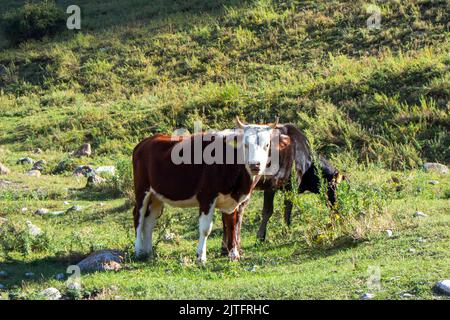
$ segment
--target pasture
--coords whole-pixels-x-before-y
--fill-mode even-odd
[[[1,299],[42,299],[41,290],[55,286],[68,299],[360,299],[364,293],[374,293],[374,299],[449,299],[433,290],[435,283],[450,277],[450,176],[422,169],[425,162],[449,163],[449,97],[448,14],[446,1],[397,1],[377,2],[382,17],[380,29],[371,30],[366,27],[368,2],[358,1],[186,1],[97,1],[79,0],[82,16],[81,30],[64,30],[53,36],[11,44],[5,34],[0,35],[0,160],[11,172],[0,176],[0,270],[7,273],[0,278]],[[262,204],[262,192],[255,192],[245,213],[242,232],[243,256],[236,264],[221,256],[222,222],[216,211],[213,231],[208,242],[208,261],[203,267],[194,263],[198,234],[198,210],[166,207],[155,229],[156,251],[153,259],[138,262],[133,256],[131,151],[141,138],[160,132],[168,133],[177,128],[193,129],[193,122],[200,119],[207,128],[230,128],[236,115],[252,123],[267,122],[279,116],[281,122],[293,122],[307,135],[314,151],[324,155],[352,181],[339,187],[337,210],[327,209],[322,194],[277,193],[265,243],[256,242]],[[54,278],[91,253],[101,249],[119,249],[125,257],[120,271],[82,273],[80,289],[68,288],[65,279]],[[104,176],[105,182],[86,188],[86,177],[71,174],[77,165],[114,165],[117,174]],[[46,161],[39,177],[26,175],[32,165],[15,163],[23,156]],[[287,228],[282,218],[284,196],[295,201],[291,226]],[[77,158],[69,154],[84,143],[92,144],[92,156]],[[25,1],[4,0],[4,11],[17,10]],[[39,238],[29,236],[26,220],[43,230]],[[367,286],[373,270],[379,270],[379,286]],[[61,214],[34,214],[41,207]],[[70,1],[60,0],[56,6],[65,9]],[[66,211],[75,204],[80,210]],[[57,169],[59,162],[65,161],[64,168]]]

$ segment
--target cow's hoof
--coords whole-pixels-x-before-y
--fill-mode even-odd
[[[197,264],[202,266],[206,264],[207,258],[206,260],[206,256],[198,255],[197,256],[197,261],[196,259]]]
[[[230,251],[229,255],[230,261],[235,262],[239,261],[240,260],[240,256],[239,251],[235,248],[234,248]]]

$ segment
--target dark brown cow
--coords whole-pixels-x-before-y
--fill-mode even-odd
[[[254,187],[267,166],[272,132],[275,125],[245,125],[238,121],[241,131],[234,131],[232,140],[225,138],[230,136],[230,131],[215,133],[202,133],[185,137],[172,137],[159,134],[141,141],[133,150],[133,168],[136,203],[134,210],[134,222],[136,233],[135,251],[137,256],[150,254],[152,250],[152,231],[156,223],[157,218],[161,215],[164,203],[178,207],[199,207],[200,212],[199,223],[200,235],[197,256],[199,262],[206,262],[206,241],[212,227],[212,217],[215,207],[221,211],[227,226],[227,240],[226,248],[232,260],[239,260],[237,216],[236,212],[240,204],[248,200]],[[224,151],[222,155],[210,153],[216,157],[214,164],[203,159],[206,152],[213,150],[213,147],[222,146]],[[242,148],[237,147],[236,141],[242,140]],[[241,150],[244,155],[244,161],[239,162]],[[175,162],[174,155],[178,157]],[[196,158],[200,155],[200,161]]]
[[[321,171],[323,179],[327,182],[327,191],[328,201],[326,205],[333,206],[336,200],[336,186],[346,177],[341,174],[325,159],[321,157],[319,159],[320,170],[316,168],[308,142],[306,138],[301,131],[291,124],[283,124],[276,127],[281,133],[289,137],[289,144],[280,149],[279,158],[279,170],[274,175],[266,176],[262,176],[257,185],[256,188],[264,191],[264,201],[262,213],[262,221],[259,229],[257,233],[257,237],[260,241],[265,239],[268,222],[273,213],[273,204],[276,191],[280,189],[291,190],[291,180],[292,167],[294,164],[296,169],[298,190],[301,193],[308,191],[315,193],[320,193],[320,180],[317,174]],[[293,203],[289,200],[285,200],[285,221],[289,226],[291,219],[291,214]],[[240,223],[242,219],[241,215],[249,201],[245,201],[236,212],[235,220]],[[224,219],[224,235],[222,249],[223,255],[228,251],[225,245],[228,241],[226,232],[227,228],[227,223]],[[240,224],[236,228],[240,231]],[[240,235],[236,235],[240,241]]]

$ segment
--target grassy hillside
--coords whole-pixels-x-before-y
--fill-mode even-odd
[[[39,291],[50,286],[58,288],[66,298],[125,299],[186,298],[358,299],[365,292],[373,292],[377,299],[445,299],[431,290],[436,282],[449,277],[449,211],[450,181],[447,175],[422,171],[421,164],[427,160],[450,164],[449,112],[450,108],[448,2],[428,0],[384,1],[314,1],[112,0],[78,0],[82,13],[81,31],[65,30],[53,37],[13,44],[0,32],[0,161],[12,170],[10,174],[0,177],[0,269],[9,275],[1,280],[0,298],[20,299],[41,298]],[[349,176],[352,184],[340,187],[337,211],[330,211],[324,204],[322,195],[277,194],[266,243],[255,242],[263,196],[257,191],[244,217],[243,243],[244,255],[240,263],[232,263],[220,256],[221,224],[217,214],[208,246],[208,263],[202,267],[194,265],[197,230],[197,210],[166,208],[155,232],[158,240],[155,260],[139,262],[132,257],[133,237],[130,196],[130,154],[135,145],[142,137],[183,127],[192,131],[194,121],[201,119],[205,126],[220,129],[232,126],[236,114],[249,122],[268,122],[279,116],[281,122],[293,122],[307,134],[314,149],[325,155]],[[121,272],[82,274],[83,291],[75,292],[54,277],[92,251],[107,248],[120,250],[127,256]],[[72,176],[70,169],[62,173],[55,170],[59,162],[65,159],[71,168],[76,165],[117,165],[119,174],[96,188],[85,188],[86,179]],[[18,158],[26,156],[47,161],[39,179],[24,174],[32,166],[15,164]],[[372,2],[381,9],[381,29],[367,29],[368,7]],[[286,227],[282,221],[283,197],[291,197],[295,204],[292,227]],[[381,269],[381,288],[374,291],[366,286],[369,266]],[[90,158],[72,158],[68,153],[87,141],[92,144],[93,154]],[[61,211],[78,204],[83,210],[55,216],[40,216],[33,213],[39,208]],[[26,219],[43,229],[43,237],[33,240],[26,234]],[[26,1],[3,0],[0,12],[19,9]],[[64,10],[74,1],[58,0],[56,4]],[[164,241],[166,231],[175,234],[174,241]],[[415,217],[415,211],[424,211],[428,217]],[[30,271],[36,275],[28,279],[23,275]]]

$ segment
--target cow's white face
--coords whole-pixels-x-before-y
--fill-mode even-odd
[[[253,175],[261,175],[264,171],[268,163],[270,146],[272,131],[273,131],[272,127],[265,125],[244,125],[242,128],[244,133],[243,136],[243,143],[245,159],[245,164],[249,172]]]

